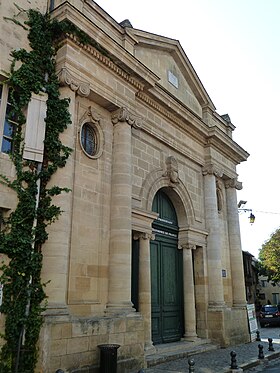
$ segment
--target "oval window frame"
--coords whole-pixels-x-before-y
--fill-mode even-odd
[[[101,156],[103,149],[103,142],[104,136],[103,138],[103,133],[100,128],[97,124],[90,121],[85,121],[81,126],[80,130],[79,139],[81,148],[83,152],[88,158],[95,159],[99,158]],[[93,131],[95,136],[96,148],[95,152],[92,154],[88,153],[86,149],[83,145],[82,136],[84,126],[90,126]]]

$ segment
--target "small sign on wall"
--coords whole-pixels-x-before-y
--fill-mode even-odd
[[[227,277],[227,273],[225,269],[222,269],[222,277],[225,277],[223,278]]]

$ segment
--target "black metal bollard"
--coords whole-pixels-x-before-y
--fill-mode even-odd
[[[141,369],[137,372],[140,373],[145,373],[144,369]]]
[[[259,344],[258,347],[259,351],[258,355],[258,359],[264,359],[263,346],[264,345]]]
[[[260,334],[260,333],[257,329],[256,334],[256,341],[261,341]]]
[[[233,369],[238,369],[238,367],[236,357],[236,353],[235,351],[231,351],[230,353],[231,357],[231,363],[230,368]]]
[[[188,359],[189,371],[189,373],[191,373],[195,372],[194,367],[195,363],[194,359]]]
[[[100,373],[117,373],[117,349],[121,346],[117,344],[103,344],[98,346],[101,352],[100,359]]]
[[[268,338],[269,346],[268,347],[268,351],[275,351],[273,345],[273,341],[272,343],[273,339],[272,338]]]
[[[57,369],[55,373],[63,373],[65,372],[61,369],[58,369],[58,371]]]

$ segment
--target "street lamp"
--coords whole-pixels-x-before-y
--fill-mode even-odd
[[[253,224],[255,220],[255,216],[251,211],[249,218],[250,223]]]
[[[246,201],[241,200],[240,202],[239,200],[238,207],[238,212],[250,212],[249,219],[250,224],[253,224],[255,221],[255,216],[252,212],[252,209],[248,209],[242,208],[240,207],[244,205],[248,202]]]

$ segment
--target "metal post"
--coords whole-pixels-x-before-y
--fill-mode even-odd
[[[257,337],[256,335],[256,341],[261,341],[260,334],[260,333],[257,329],[256,333]]]
[[[189,371],[189,373],[193,373],[195,371],[194,368],[195,363],[194,359],[188,359]]]
[[[258,347],[259,351],[258,355],[258,359],[264,359],[263,346],[264,345],[259,344]]]
[[[238,367],[236,357],[236,353],[235,351],[231,351],[230,353],[231,359],[231,363],[230,368],[233,369],[238,369]]]
[[[273,341],[272,343],[273,339],[272,338],[268,338],[269,346],[268,347],[268,351],[275,351],[274,347],[273,346]]]

